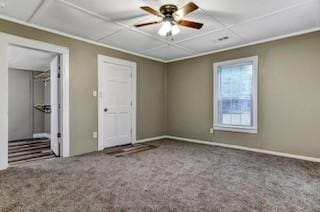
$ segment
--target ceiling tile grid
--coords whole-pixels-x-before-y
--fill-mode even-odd
[[[0,0],[6,4],[0,8],[0,14],[37,25],[101,43],[134,53],[140,54],[160,60],[168,61],[190,56],[194,56],[223,49],[294,33],[316,29],[320,27],[320,0],[270,0],[266,1],[248,0],[193,0],[201,8],[183,18],[204,23],[204,27],[200,30],[195,30],[180,26],[181,32],[172,38],[162,37],[157,33],[162,24],[138,28],[134,28],[134,24],[150,21],[156,21],[162,18],[147,14],[139,7],[148,6],[157,9],[163,4],[172,3],[182,8],[189,0],[134,0],[128,1],[106,0],[30,0],[26,1],[16,0]]]
[[[8,60],[8,64],[9,68],[11,68],[23,70],[42,71],[46,71],[49,69],[50,63],[52,60],[56,55],[55,53],[48,52],[26,48],[15,46],[11,46],[9,47]],[[31,64],[30,61],[34,61]]]
[[[7,1],[1,0],[0,3],[4,4],[0,7],[0,14],[1,14],[18,19],[24,21],[28,21],[32,16],[34,12],[35,12],[42,2],[42,0],[27,0],[29,1],[13,0]]]
[[[91,11],[103,16],[108,17],[115,20],[120,19],[129,19],[133,17],[142,16],[146,14],[141,10],[137,10],[137,8],[141,8],[139,7],[146,5],[141,1],[124,1],[106,0],[100,1],[102,0],[65,0],[65,1]]]
[[[181,58],[185,57],[190,56],[193,54],[189,52],[182,48],[171,45],[167,45],[159,48],[149,50],[143,53],[146,55],[150,57],[159,58],[166,61],[166,60],[170,60],[174,58]]]
[[[64,4],[60,1],[53,1],[41,14],[34,22],[35,24],[46,27],[78,36],[93,40],[97,40],[107,35],[109,35],[123,28],[113,23],[109,22],[93,16],[77,9]]]
[[[299,31],[310,29],[317,27],[316,8],[311,0],[305,4],[300,5],[302,6],[293,7],[282,12],[272,14],[259,19],[256,19],[246,23],[233,26],[231,29],[240,35],[246,38],[250,41],[260,40],[292,33]]]
[[[124,29],[110,36],[105,37],[105,38],[99,41],[102,42],[102,43],[124,49],[133,51],[138,53],[142,53],[146,51],[146,49],[151,49],[163,46],[163,43],[151,37],[148,37],[135,31],[133,31],[128,29]]]
[[[223,48],[227,48],[233,45],[235,45],[243,42],[243,40],[238,36],[231,31],[227,29],[207,34],[204,36],[197,37],[193,39],[189,39],[178,43],[178,45],[191,49],[199,53],[199,54],[203,52],[203,51],[207,52],[217,50]]]
[[[276,11],[285,9],[294,5],[300,4],[309,0],[236,0],[238,1],[230,0],[214,0],[210,1],[206,0],[195,0],[196,3],[200,5],[207,13],[215,17],[228,26],[234,25],[251,19],[275,12]]]

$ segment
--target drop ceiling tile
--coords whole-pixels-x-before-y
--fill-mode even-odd
[[[30,0],[26,1],[16,0],[3,1],[4,0],[0,1],[5,3],[5,7],[0,7],[0,14],[8,16],[19,19],[20,20],[27,21],[32,15],[34,11],[38,8],[42,1],[43,0]]]
[[[210,34],[193,39],[184,41],[177,44],[183,47],[191,49],[200,53],[213,51],[225,48],[232,46],[241,44],[243,41],[237,36],[230,31],[228,30],[222,30],[218,32],[216,32],[210,33]],[[225,38],[227,37],[229,38],[220,41],[217,39]]]
[[[45,71],[49,68],[50,64],[50,63],[55,56],[56,54],[39,50],[35,50],[27,48],[20,47],[14,46],[10,46],[9,48],[8,61],[9,68],[12,68],[26,70],[41,71]],[[30,61],[34,61],[31,64]]]
[[[318,12],[317,13],[318,27],[320,27],[320,0],[315,0],[315,6],[316,4],[315,8]]]
[[[121,29],[121,27],[112,23],[106,21],[87,14],[86,13],[66,5],[58,1],[54,1],[40,16],[35,22],[36,24],[53,29],[74,35],[82,37],[93,40],[99,39],[107,35],[109,35]]]
[[[128,18],[122,19],[118,19],[119,22],[128,26],[133,27],[134,27],[135,24],[150,22],[157,21],[161,21],[162,19],[162,18],[154,16],[148,15],[149,14],[144,14],[144,15]],[[140,29],[142,29],[143,28],[136,28],[142,31],[145,31]]]
[[[200,6],[204,11],[211,15],[216,17],[226,25],[233,25],[244,21],[250,19],[280,10],[290,7],[294,5],[302,3],[311,0],[236,0],[238,1],[232,0],[210,0],[212,1],[204,0],[194,0],[194,2]]]
[[[177,7],[182,7],[186,1],[187,0],[143,0],[145,6],[146,5],[151,6],[156,9],[157,9],[161,8],[159,7],[165,4],[173,4],[179,6]],[[189,0],[188,2],[190,2]]]
[[[128,1],[106,0],[100,1],[102,0],[65,0],[68,2],[81,7],[109,18],[117,20],[117,19],[122,20],[130,19],[133,18],[145,15],[145,13],[139,8],[144,5],[144,1],[134,0]]]
[[[144,54],[149,56],[151,57],[158,58],[164,60],[168,60],[185,57],[191,55],[190,53],[181,48],[176,47],[171,45],[169,45],[159,48],[150,50],[144,53]]]
[[[317,27],[317,12],[312,2],[309,1],[309,3],[277,14],[253,21],[232,27],[231,29],[238,34],[245,38],[249,41],[254,41],[292,33],[305,30],[311,29]]]
[[[152,38],[131,30],[129,29],[124,29],[112,35],[101,40],[102,43],[106,44],[120,48],[140,53],[152,48],[156,48],[162,46],[163,44],[162,42]]]

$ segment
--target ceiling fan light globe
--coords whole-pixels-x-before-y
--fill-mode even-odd
[[[158,32],[161,36],[167,36],[167,35],[171,30],[171,23],[169,21],[165,21],[162,26]]]
[[[175,35],[179,33],[180,31],[179,27],[177,25],[173,25],[171,28],[171,31],[172,35]]]

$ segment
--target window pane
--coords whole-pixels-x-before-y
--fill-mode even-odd
[[[253,79],[253,63],[242,63],[240,64],[220,66],[218,69],[219,84],[218,103],[218,118],[219,124],[237,126],[244,126],[249,127],[253,126],[253,93],[252,89]]]

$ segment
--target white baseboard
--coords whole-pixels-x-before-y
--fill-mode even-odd
[[[51,137],[49,133],[35,133],[34,135],[33,133],[33,138],[50,138]]]
[[[167,136],[156,136],[158,137],[153,137],[144,139],[136,140],[134,143],[134,144],[139,143],[143,143],[151,141],[159,140],[167,138]]]
[[[286,153],[279,152],[267,150],[253,148],[235,145],[226,144],[208,141],[199,140],[195,139],[186,138],[173,136],[165,136],[165,138],[176,140],[189,142],[201,144],[230,148],[236,149],[249,151],[266,154],[284,157],[297,159],[309,161],[316,162],[320,163],[320,158],[311,157],[298,155]]]

